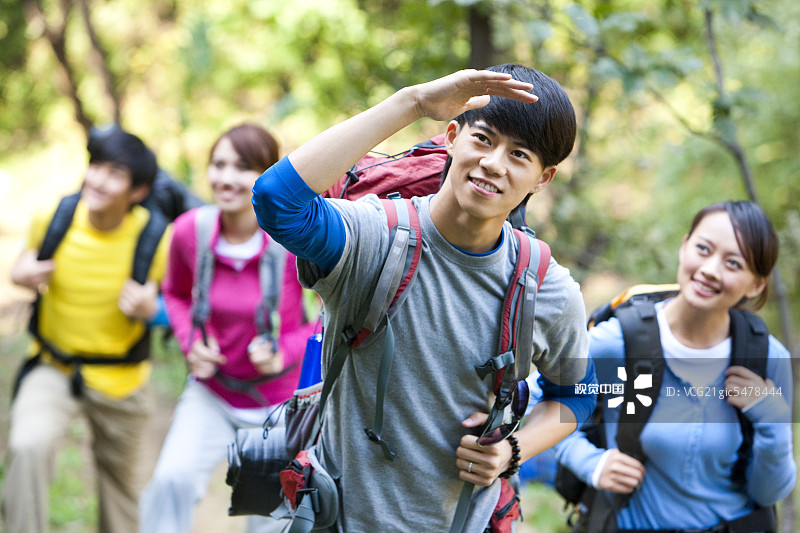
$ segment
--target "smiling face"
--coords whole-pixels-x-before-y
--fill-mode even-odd
[[[89,164],[84,177],[81,196],[88,206],[90,214],[115,217],[119,217],[128,212],[133,204],[141,202],[146,196],[150,187],[144,184],[133,188],[131,172],[128,167],[114,162],[97,162]]]
[[[738,243],[730,217],[726,211],[716,211],[708,214],[702,219],[691,234],[685,237],[679,253],[678,282],[680,286],[680,298],[694,308],[707,311],[727,311],[745,298],[754,298],[765,288],[766,280],[752,272],[746,261]]]
[[[460,208],[471,217],[482,220],[497,220],[500,224],[528,195],[542,190],[552,179],[556,171],[555,165],[543,168],[539,158],[529,145],[501,133],[481,120],[471,124],[458,125],[455,121],[450,123],[446,132],[445,143],[452,160],[442,191],[450,192]]]
[[[215,202],[222,212],[235,213],[246,211],[252,211],[251,199],[253,186],[260,173],[249,168],[236,151],[233,144],[227,137],[222,137],[214,149],[208,166],[207,175]]]

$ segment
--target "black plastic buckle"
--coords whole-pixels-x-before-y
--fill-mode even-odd
[[[359,178],[356,173],[351,169],[346,172],[347,175],[350,181],[350,184],[354,184],[359,182]]]
[[[387,443],[382,439],[370,428],[364,427],[365,434],[369,440],[380,445],[382,449],[385,458],[392,461],[394,460],[395,454],[396,453],[392,452]]]
[[[501,388],[496,398],[495,404],[499,409],[504,409],[512,403],[514,389],[501,387]]]
[[[634,362],[633,369],[636,375],[632,376],[628,376],[628,379],[631,380],[643,374],[655,375],[655,362],[651,359],[641,359]]]
[[[483,379],[490,373],[499,371],[514,362],[514,357],[513,352],[509,351],[504,353],[490,358],[482,365],[476,365],[474,368],[481,379]]]
[[[343,341],[346,345],[350,345],[357,335],[352,326],[348,324],[342,332],[341,337]]]

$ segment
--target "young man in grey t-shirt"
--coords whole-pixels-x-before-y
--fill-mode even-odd
[[[341,472],[338,531],[448,531],[464,480],[477,486],[463,531],[484,532],[500,495],[498,477],[512,466],[512,447],[508,440],[481,447],[475,434],[486,422],[492,383],[479,377],[474,368],[498,353],[503,300],[517,258],[518,243],[505,219],[515,208],[548,185],[575,143],[575,115],[564,89],[543,73],[517,65],[505,65],[485,71],[462,71],[431,82],[402,89],[374,107],[319,134],[264,173],[254,187],[253,201],[261,226],[297,256],[300,281],[320,294],[325,306],[323,361],[327,365],[345,327],[354,323],[375,286],[391,239],[385,213],[375,195],[357,201],[327,200],[320,196],[368,150],[419,118],[449,119],[444,140],[449,154],[445,180],[438,194],[412,200],[420,218],[422,252],[413,286],[392,322],[397,345],[385,402],[382,440],[396,453],[392,461],[363,432],[374,418],[376,384],[383,344],[382,335],[351,351],[329,399],[321,440],[326,465]],[[544,398],[515,433],[522,462],[551,447],[576,428],[594,409],[594,397],[574,395],[574,384],[594,382],[594,369],[586,363],[587,346],[583,303],[578,286],[565,269],[552,260],[537,296],[532,360],[540,372]]]

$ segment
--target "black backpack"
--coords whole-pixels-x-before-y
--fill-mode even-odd
[[[201,199],[185,185],[175,179],[164,169],[159,168],[150,193],[142,204],[150,210],[156,210],[163,214],[169,221],[173,221],[181,214],[193,208],[202,206],[206,203]]]
[[[620,414],[616,444],[620,450],[644,463],[646,458],[641,446],[640,437],[658,398],[665,366],[654,304],[677,294],[678,285],[636,285],[624,291],[610,302],[591,313],[588,322],[589,328],[612,317],[619,319],[625,346],[625,364],[628,381],[632,383],[639,374],[651,374],[652,388],[636,390],[632,387],[624,387],[623,404],[634,400],[634,396],[644,394],[652,398],[649,407],[638,402],[635,414],[629,414],[623,409]],[[616,511],[627,503],[626,495],[616,495],[587,486],[565,466],[558,462],[554,488],[565,500],[565,507],[578,508],[582,518],[575,526],[574,532],[599,533],[616,530]],[[768,329],[762,320],[754,314],[738,309],[731,309],[731,365],[742,365],[765,379],[769,337]],[[746,469],[752,455],[753,431],[752,423],[740,412],[736,411],[744,438],[730,476],[737,485],[744,485]],[[603,401],[598,397],[597,407],[592,416],[580,429],[595,446],[606,448],[603,427]],[[572,525],[572,513],[567,522]]]
[[[72,392],[77,396],[81,394],[82,380],[80,373],[80,364],[113,364],[142,362],[149,357],[150,349],[149,329],[145,329],[145,334],[134,344],[124,358],[96,357],[83,357],[65,353],[41,336],[38,326],[38,314],[40,297],[38,293],[33,303],[28,329],[31,334],[48,353],[61,362],[75,368],[72,384]],[[143,285],[147,280],[151,264],[162,237],[170,221],[158,210],[151,209],[148,221],[140,233],[134,254],[131,278]],[[70,227],[80,198],[80,193],[75,193],[61,199],[48,226],[37,256],[39,261],[51,259]],[[24,376],[40,363],[41,353],[25,361],[17,374],[12,392],[13,399]]]

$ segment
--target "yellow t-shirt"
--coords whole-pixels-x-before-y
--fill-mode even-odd
[[[122,358],[144,333],[145,325],[140,321],[130,319],[119,310],[117,302],[124,281],[131,276],[134,251],[141,231],[149,219],[149,211],[141,206],[134,206],[118,227],[110,231],[99,231],[90,224],[87,205],[81,200],[76,209],[71,226],[53,255],[56,266],[50,282],[41,297],[39,309],[39,331],[44,338],[68,354],[85,355],[118,356]],[[148,381],[151,371],[149,360],[141,363],[109,365],[82,365],[84,385],[113,398],[124,398],[134,393]],[[149,279],[160,282],[164,274],[171,232],[169,227],[160,242],[149,272]],[[27,245],[32,249],[39,248],[54,211],[35,217]],[[46,359],[53,363],[52,358],[45,354]]]

